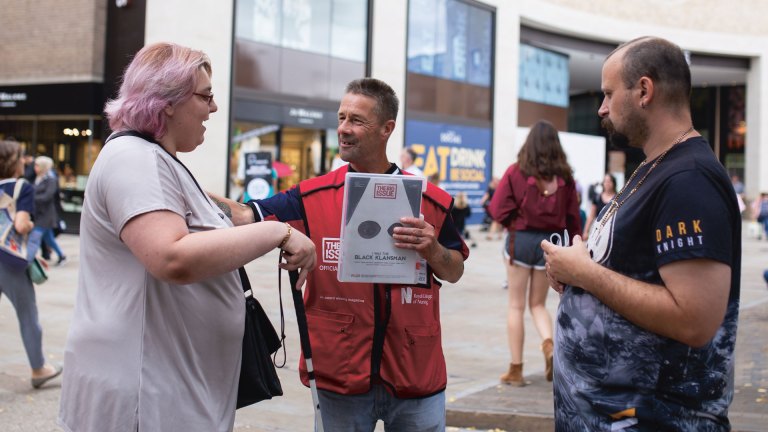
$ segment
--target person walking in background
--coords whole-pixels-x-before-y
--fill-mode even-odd
[[[39,321],[35,290],[31,280],[26,270],[17,270],[0,261],[0,294],[4,294],[10,301],[15,310],[23,343],[31,369],[31,384],[33,388],[38,388],[61,373],[63,369],[46,363],[42,347],[42,328]],[[13,197],[18,177],[23,175],[24,166],[22,159],[22,152],[19,143],[12,141],[0,141],[0,191]],[[26,181],[21,188],[19,195],[16,201],[16,212],[13,224],[16,231],[21,234],[27,234],[33,230],[34,226],[31,216],[35,214],[34,186]]]
[[[403,217],[392,233],[395,247],[416,251],[426,262],[426,283],[421,285],[338,282],[336,265],[322,265],[310,275],[304,295],[313,361],[324,431],[373,432],[378,420],[383,420],[386,431],[445,431],[445,393],[447,375],[441,340],[440,305],[440,280],[456,283],[464,273],[464,261],[470,253],[457,230],[448,210],[452,204],[452,197],[446,192],[429,183],[423,197],[421,211],[423,218]],[[230,207],[236,224],[275,220],[289,221],[301,230],[311,229],[311,237],[316,242],[318,253],[334,247],[340,235],[345,179],[347,172],[401,174],[402,170],[387,159],[386,146],[395,126],[399,104],[396,94],[388,84],[374,78],[362,78],[349,83],[338,110],[338,132],[340,155],[349,164],[325,175],[302,181],[298,186],[268,199],[249,202],[252,208],[246,211],[230,200],[223,200],[220,205]],[[301,381],[308,386],[307,368],[303,359],[300,364]],[[421,300],[420,304],[410,300],[418,295]]]
[[[414,164],[418,156],[416,152],[412,148],[408,147],[402,149],[400,157],[401,167],[403,170],[420,177],[425,177],[424,173],[419,167]]]
[[[218,109],[212,93],[210,60],[205,53],[170,43],[154,43],[139,50],[125,71],[117,99],[108,101],[104,110],[113,133],[98,156],[87,183],[80,229],[80,268],[77,298],[65,350],[65,365],[58,423],[70,432],[101,431],[127,432],[146,431],[231,431],[234,424],[245,320],[245,301],[238,268],[278,247],[283,250],[281,268],[300,271],[299,285],[316,263],[314,246],[307,237],[279,221],[236,227],[208,197],[176,155],[193,151],[204,141],[204,122]]]
[[[549,280],[562,295],[557,318],[554,393],[555,429],[561,431],[662,430],[691,431],[729,431],[728,408],[734,396],[734,351],[737,333],[741,260],[741,221],[736,196],[727,174],[705,139],[693,127],[690,109],[691,75],[684,51],[669,41],[654,37],[641,37],[619,46],[604,61],[601,86],[605,96],[598,112],[613,144],[641,148],[646,157],[592,227],[587,244],[577,237],[570,248],[543,241]]]
[[[440,173],[439,171],[435,171],[427,177],[428,182],[441,189],[443,189],[442,187],[442,183],[440,179]]]
[[[768,193],[762,192],[758,198],[753,201],[751,209],[751,212],[753,216],[753,220],[759,224],[758,236],[758,240],[762,239],[764,235],[768,240]]]
[[[466,227],[466,221],[471,215],[471,209],[468,202],[467,197],[465,192],[461,191],[456,194],[454,200],[454,204],[451,210],[451,215],[457,230],[462,236],[465,241],[471,241],[470,245],[472,248],[476,247],[476,243],[470,239],[470,235]]]
[[[58,260],[56,265],[62,265],[67,259],[57,242],[54,235],[54,228],[59,228],[59,218],[56,201],[60,199],[59,194],[58,180],[52,175],[51,170],[53,166],[53,161],[50,157],[44,156],[38,156],[35,160],[34,168],[36,173],[34,198],[35,200],[35,229],[41,231],[43,242],[57,254]]]
[[[485,211],[482,231],[487,231],[486,240],[492,240],[495,233],[497,240],[501,240],[504,229],[501,225],[492,218],[489,211],[489,207],[494,193],[498,185],[499,179],[494,176],[489,182],[486,191],[481,199],[482,206]]]
[[[577,200],[578,198],[579,211],[580,221],[582,226],[585,226],[587,215],[585,211],[583,209],[581,205],[582,203],[582,188],[579,182],[577,180],[576,183],[576,187],[575,185]]]
[[[745,191],[745,187],[739,176],[734,173],[731,177],[731,182],[737,197],[737,201],[739,206],[740,213],[744,214],[743,213],[746,209],[746,205],[744,193]]]
[[[564,239],[581,233],[581,223],[573,173],[561,145],[557,131],[553,125],[546,121],[539,121],[532,126],[524,144],[518,153],[517,161],[506,170],[491,201],[490,211],[495,220],[508,228],[507,253],[509,258],[505,260],[508,280],[509,302],[507,325],[511,361],[508,371],[500,377],[502,383],[517,386],[524,386],[523,369],[524,318],[527,293],[529,307],[534,324],[543,341],[541,346],[545,359],[545,376],[548,381],[552,381],[553,334],[551,317],[545,306],[549,285],[545,274],[544,259],[540,243],[555,233]]]
[[[585,222],[582,236],[585,241],[588,237],[588,232],[593,222],[603,209],[616,195],[616,179],[611,173],[606,173],[602,182],[602,191],[598,194],[596,194],[590,206],[590,211]]]
[[[31,184],[35,184],[34,183],[36,176],[35,167],[34,169],[35,162],[35,158],[32,154],[26,153],[24,155],[24,168],[22,177],[26,180]]]
[[[745,191],[745,187],[739,176],[735,174],[731,175],[731,182],[734,188],[735,193],[738,195],[743,196],[743,195]]]

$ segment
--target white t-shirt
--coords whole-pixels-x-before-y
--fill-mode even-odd
[[[119,238],[119,233],[131,218],[151,211],[168,210],[184,218],[191,233],[232,226],[230,222],[199,189],[184,168],[158,145],[136,137],[124,136],[110,141],[100,153],[87,183],[81,221],[79,288],[65,351],[59,423],[67,431],[164,431],[232,431],[234,422],[244,326],[244,297],[237,270],[189,285],[176,285],[155,279]]]
[[[425,177],[422,170],[415,165],[412,165],[407,168],[403,168],[403,170],[408,172],[416,176],[423,177]]]

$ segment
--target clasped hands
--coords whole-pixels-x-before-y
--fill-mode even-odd
[[[584,276],[594,264],[587,249],[586,244],[579,235],[575,235],[572,246],[558,246],[547,240],[543,240],[541,243],[542,250],[544,251],[546,275],[551,287],[560,294],[562,294],[566,285],[583,287]]]

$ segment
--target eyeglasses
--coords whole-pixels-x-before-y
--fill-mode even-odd
[[[210,106],[213,100],[214,96],[214,94],[212,93],[208,94],[204,94],[195,92],[192,94],[195,95],[199,96],[204,99],[209,106]]]

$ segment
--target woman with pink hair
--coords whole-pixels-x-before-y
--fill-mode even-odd
[[[67,431],[231,431],[234,424],[245,316],[245,299],[237,269],[277,247],[284,251],[282,269],[301,270],[299,285],[315,264],[315,248],[307,237],[281,222],[267,222],[234,227],[223,211],[215,205],[176,155],[192,151],[203,143],[206,119],[218,109],[212,92],[210,60],[203,52],[169,43],[156,43],[140,49],[126,70],[118,98],[107,103],[105,112],[113,132],[93,167],[85,192],[80,231],[81,253],[78,294],[65,351],[65,364],[59,421]]]

